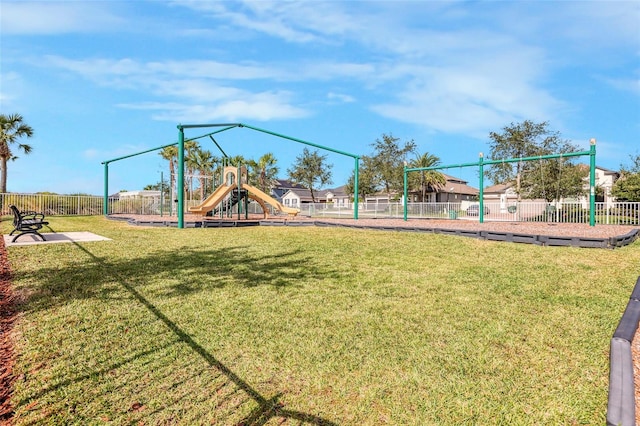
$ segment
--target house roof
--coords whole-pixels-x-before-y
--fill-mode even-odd
[[[346,191],[346,184],[342,186],[336,188],[328,189],[323,193],[326,195],[329,193],[333,194],[333,198],[345,197],[349,195]]]
[[[463,184],[467,184],[468,182],[460,178],[446,174],[447,173],[442,173],[442,174],[445,178],[447,182],[454,182]]]
[[[475,188],[465,184],[454,181],[447,181],[447,184],[436,192],[441,193],[447,193],[467,195],[479,195],[479,190]]]
[[[311,196],[311,191],[307,189],[292,188],[287,191],[283,196],[284,197],[290,193],[295,194],[299,198],[301,202],[312,202],[313,200]],[[321,190],[314,193],[316,201],[325,198],[325,194]]]
[[[620,173],[616,171],[611,170],[598,166],[596,166],[596,169],[602,170],[605,174],[614,175],[618,176]]]
[[[276,179],[274,188],[281,189],[289,189],[293,188],[300,189],[304,189],[303,185],[297,184],[285,179]]]
[[[506,191],[508,189],[513,187],[515,185],[511,182],[508,182],[510,183],[493,185],[485,188],[484,191],[485,195],[487,193],[502,193]]]

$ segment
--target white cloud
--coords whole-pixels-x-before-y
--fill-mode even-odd
[[[618,90],[640,96],[640,79],[636,78],[619,78],[615,79],[611,78],[603,78],[604,81],[610,86]]]
[[[200,2],[185,2],[190,7],[206,8],[212,16],[229,18],[231,25],[265,33],[291,43],[295,34],[300,37],[296,42],[346,44],[355,42],[354,55],[360,47],[375,62],[345,63],[318,58],[316,62],[307,60],[295,67],[299,80],[334,80],[348,78],[360,84],[360,89],[370,90],[379,101],[370,108],[383,116],[439,130],[486,136],[487,130],[517,119],[547,119],[565,105],[544,87],[543,81],[552,65],[543,46],[508,35],[500,27],[512,25],[514,7],[498,14],[496,25],[486,26],[487,22],[495,19],[493,13],[498,8],[490,4],[474,7],[481,13],[476,14],[458,3],[405,3],[367,2],[365,7],[360,3],[318,2],[257,2],[204,4]],[[282,80],[294,80],[282,72]],[[444,20],[451,25],[442,26]]]
[[[93,159],[98,158],[99,155],[101,155],[100,151],[99,151],[96,149],[87,149],[82,152],[82,156],[87,159]]]
[[[16,2],[12,1],[3,1],[0,5],[0,27],[2,34],[25,35],[63,34],[73,32],[94,32],[107,30],[111,31],[122,24],[123,20],[115,15],[110,11],[112,6],[107,2],[31,1]]]
[[[327,98],[330,100],[335,100],[344,103],[350,103],[355,102],[355,98],[354,97],[349,95],[331,92],[327,93]]]
[[[23,79],[17,72],[8,72],[6,73],[0,73],[0,103],[4,108],[11,107],[13,103],[18,99],[23,83]]]
[[[140,62],[129,59],[113,60],[102,59],[76,60],[50,56],[47,60],[47,66],[53,66],[76,73],[102,86],[131,91],[146,93],[148,98],[154,97],[160,99],[137,102],[124,102],[117,105],[123,108],[154,111],[153,119],[165,121],[204,121],[220,119],[229,120],[248,120],[293,119],[309,116],[309,112],[293,104],[294,97],[291,92],[279,90],[268,91],[234,87],[229,83],[234,80],[265,80],[284,77],[289,72],[268,67],[229,64],[212,61],[196,61]]]
[[[254,120],[261,121],[302,118],[307,116],[311,113],[290,103],[290,94],[283,92],[264,92],[252,94],[248,92],[234,91],[234,95],[227,98],[220,98],[207,103],[155,102],[147,102],[123,104],[118,104],[121,108],[153,111],[153,119],[161,121],[179,122],[236,121]]]
[[[246,119],[295,118],[308,116],[311,112],[297,105],[295,100],[328,93],[326,89],[315,90],[312,85],[326,81],[349,85],[350,95],[329,92],[328,99],[351,103],[356,99],[376,99],[370,108],[380,115],[438,130],[478,135],[517,119],[546,120],[568,106],[554,94],[547,80],[555,68],[570,63],[570,55],[558,55],[565,47],[592,40],[595,33],[585,26],[596,13],[604,14],[600,24],[610,28],[620,23],[619,35],[628,35],[637,6],[620,7],[616,1],[612,10],[590,5],[584,10],[577,5],[553,2],[553,16],[547,13],[551,5],[521,2],[517,5],[500,3],[462,4],[455,2],[207,2],[186,0],[171,2],[173,6],[187,7],[198,12],[202,18],[191,28],[181,28],[186,33],[200,33],[207,23],[224,25],[225,33],[246,29],[280,40],[285,44],[265,45],[280,50],[291,44],[312,46],[306,55],[298,50],[294,60],[271,58],[266,63],[257,59],[220,61],[201,59],[143,61],[129,58],[84,60],[50,56],[45,64],[76,73],[102,86],[141,93],[141,102],[120,102],[121,106],[154,110],[156,119],[171,120],[193,114],[203,119]],[[609,80],[611,85],[638,93],[638,81]],[[344,55],[335,58],[328,55],[328,45],[336,45]],[[325,48],[323,55],[314,55],[313,45]],[[346,62],[344,52],[354,54]]]
[[[485,51],[476,52],[470,51],[460,57],[439,61],[438,66],[420,66],[419,62],[403,64],[387,69],[383,78],[396,82],[398,89],[388,101],[375,104],[373,110],[386,117],[440,131],[466,134],[476,137],[485,137],[489,129],[494,129],[512,121],[525,119],[545,120],[565,106],[563,102],[557,99],[547,90],[541,87],[539,82],[546,74],[544,55],[538,50],[514,44],[507,49],[489,53]]]
[[[342,12],[339,3],[335,2],[248,1],[238,2],[207,2],[187,0],[173,2],[173,4],[190,8],[224,22],[228,25],[263,34],[289,42],[299,44],[314,42],[327,42],[326,35],[331,34],[345,33],[353,30],[358,21],[353,20],[351,16]]]

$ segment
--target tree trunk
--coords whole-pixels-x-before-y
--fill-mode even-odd
[[[0,179],[0,193],[6,193],[7,191],[7,157],[3,156],[0,159],[0,165],[1,169],[0,174],[1,172]]]

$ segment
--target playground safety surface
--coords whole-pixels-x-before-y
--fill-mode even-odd
[[[410,219],[406,221],[402,219],[370,218],[353,219],[349,218],[297,217],[273,216],[265,220],[262,215],[253,215],[247,219],[219,218],[204,218],[194,215],[185,215],[184,227],[199,227],[272,226],[329,226],[394,231],[433,233],[469,237],[495,241],[526,243],[547,246],[566,246],[600,248],[614,248],[623,246],[631,243],[640,236],[640,226],[612,225],[597,225],[592,227],[587,224],[567,223],[515,222],[491,221],[481,223],[477,220],[453,219]],[[131,215],[110,215],[111,219],[127,220],[131,225],[148,226],[177,226],[177,218],[173,216]]]

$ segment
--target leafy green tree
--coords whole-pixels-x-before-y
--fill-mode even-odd
[[[446,179],[443,173],[442,173],[437,170],[423,170],[421,171],[413,172],[408,175],[408,185],[413,190],[419,190],[421,197],[421,202],[425,201],[426,195],[429,190],[435,190],[443,188],[446,184]],[[440,165],[440,158],[427,152],[426,152],[420,155],[417,155],[415,159],[410,162],[409,167],[416,168],[423,168],[434,167]]]
[[[581,165],[572,164],[567,158],[561,158],[557,159],[550,159],[532,162],[534,163],[525,169],[528,171],[523,176],[521,180],[521,194],[530,199],[543,199],[549,202],[569,197],[575,198],[586,194],[585,185],[585,180],[588,176],[588,168]]]
[[[543,198],[549,201],[562,196],[571,196],[579,194],[578,188],[582,188],[582,183],[577,187],[577,180],[581,170],[568,158],[555,160],[523,161],[512,163],[500,163],[491,165],[484,174],[496,184],[515,182],[515,190],[520,200],[523,195],[534,198]],[[489,136],[491,140],[489,159],[494,160],[528,157],[574,152],[578,151],[578,147],[563,139],[559,133],[549,129],[548,122],[536,123],[526,120],[523,122],[504,127],[502,133],[491,132]]]
[[[614,184],[610,193],[619,201],[640,202],[640,155],[630,156],[632,163],[631,167],[621,166],[620,177]]]
[[[7,193],[7,165],[8,161],[12,161],[18,158],[14,153],[12,149],[12,145],[16,144],[17,148],[28,155],[33,150],[30,145],[19,142],[19,139],[25,137],[32,137],[34,132],[32,128],[24,122],[23,117],[19,114],[12,114],[10,115],[0,114],[0,193]]]
[[[636,174],[625,175],[621,176],[612,187],[611,193],[618,201],[640,202],[640,173],[634,173]]]
[[[256,178],[258,188],[269,195],[280,170],[277,166],[277,158],[271,153],[266,153],[257,160],[259,161],[250,160],[249,164],[251,171],[252,178]]]
[[[631,160],[632,164],[628,168],[627,166],[621,165],[621,172],[624,173],[636,174],[640,173],[640,154],[635,154],[637,155],[631,155],[629,156]]]
[[[361,156],[361,164],[359,165],[358,188],[358,198],[364,200],[366,199],[367,195],[375,194],[378,189],[377,177],[373,163],[373,158],[369,156]],[[351,194],[354,198],[355,188],[355,171],[353,171],[345,186],[346,193]]]
[[[293,183],[300,184],[310,191],[313,203],[315,203],[315,191],[323,187],[332,183],[331,177],[332,175],[331,169],[334,165],[326,163],[327,155],[320,155],[318,151],[310,152],[308,148],[304,148],[302,155],[298,156],[292,168],[287,170],[290,179]]]
[[[373,161],[371,165],[376,174],[376,181],[390,197],[395,193],[397,194],[403,191],[404,183],[404,165],[409,154],[415,152],[416,145],[413,140],[407,141],[401,146],[398,139],[391,135],[383,134],[381,139],[378,139],[371,145],[374,149],[374,153],[371,157]]]

